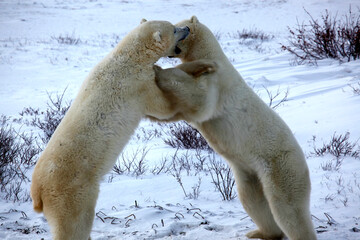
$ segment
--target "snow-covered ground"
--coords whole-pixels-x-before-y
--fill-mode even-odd
[[[355,94],[349,85],[357,85],[360,81],[360,61],[340,64],[333,60],[318,61],[318,66],[296,66],[292,64],[293,55],[281,51],[281,43],[286,44],[287,26],[294,27],[297,21],[301,22],[309,19],[304,8],[316,19],[327,9],[340,16],[348,11],[349,5],[356,9],[360,2],[352,0],[309,0],[305,1],[287,0],[262,0],[218,1],[214,0],[180,1],[154,0],[121,1],[73,0],[24,1],[0,0],[0,100],[0,114],[16,117],[23,108],[28,106],[45,108],[49,93],[61,93],[67,86],[66,97],[69,101],[74,98],[82,82],[92,67],[104,57],[124,35],[137,26],[142,18],[150,20],[166,20],[175,23],[195,15],[215,33],[226,54],[243,77],[265,101],[269,101],[265,88],[274,94],[279,90],[282,95],[289,89],[288,101],[275,109],[289,125],[306,154],[312,181],[311,210],[314,225],[318,231],[318,239],[326,240],[339,239],[360,240],[360,232],[352,231],[360,228],[360,159],[345,157],[339,170],[326,171],[322,168],[327,164],[335,161],[333,156],[316,157],[312,154],[314,145],[319,147],[328,142],[334,134],[344,134],[350,131],[350,142],[356,142],[360,136],[360,95]],[[200,194],[197,199],[186,197],[177,180],[170,174],[153,175],[150,170],[166,158],[170,159],[176,151],[163,143],[161,133],[151,139],[144,137],[144,132],[163,131],[162,126],[144,120],[124,152],[130,156],[137,149],[147,148],[146,162],[148,169],[145,175],[139,176],[108,174],[101,185],[92,234],[92,239],[246,239],[245,234],[256,227],[242,207],[238,199],[223,201],[219,192],[215,191],[210,175],[204,171],[195,175],[194,169],[189,175],[184,170],[181,176],[185,191],[190,193],[201,177]],[[15,203],[0,200],[0,239],[51,239],[49,228],[43,216],[33,212],[31,202]],[[239,39],[236,34],[244,29],[258,29],[275,38],[264,42]],[[57,40],[61,36],[80,40],[77,44],[61,44]],[[176,62],[163,59],[158,63],[169,67]],[[189,151],[189,158],[195,161],[194,152]],[[185,149],[176,154],[186,154]]]

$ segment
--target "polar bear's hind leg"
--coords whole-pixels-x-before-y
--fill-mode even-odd
[[[263,188],[259,179],[255,174],[246,173],[238,169],[234,169],[234,174],[235,174],[238,193],[243,206],[249,215],[259,228],[246,234],[247,238],[274,239],[280,239],[283,237],[283,233],[276,223],[272,214],[268,203],[264,195]]]
[[[90,234],[94,219],[95,213],[95,208],[99,187],[95,182],[93,185],[85,186],[80,193],[73,195],[73,192],[65,192],[65,194],[59,195],[54,198],[51,198],[51,204],[44,204],[44,212],[50,224],[53,237],[53,240],[86,240],[90,239]],[[63,209],[60,212],[59,209]]]
[[[316,236],[314,230],[309,209],[310,195],[310,182],[309,173],[304,162],[298,161],[301,157],[296,153],[290,153],[283,156],[284,159],[275,161],[271,171],[264,174],[262,180],[265,196],[269,203],[271,211],[276,222],[290,240],[315,240]],[[279,169],[286,174],[279,174]],[[301,165],[305,165],[302,168]],[[298,166],[295,168],[292,166]]]

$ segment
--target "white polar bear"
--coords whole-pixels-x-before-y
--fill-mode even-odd
[[[162,21],[143,21],[140,25],[127,35],[108,56],[99,63],[91,72],[82,85],[78,94],[64,118],[57,128],[37,163],[32,177],[31,194],[35,211],[39,212],[43,211],[50,225],[54,240],[82,240],[89,239],[94,216],[94,210],[99,190],[99,181],[112,167],[118,155],[130,138],[142,117],[150,116],[162,119],[173,115],[172,107],[155,84],[155,74],[152,65],[161,57],[168,56],[174,49],[178,41],[184,39],[189,33],[189,28],[177,28],[168,22]]]
[[[229,163],[235,176],[239,197],[246,211],[259,228],[247,234],[248,238],[280,239],[285,235],[292,240],[315,240],[316,236],[313,226],[309,209],[310,193],[310,184],[309,171],[302,150],[285,122],[252,91],[226,57],[216,39],[209,29],[198,21],[195,16],[176,25],[180,27],[188,26],[191,32],[188,38],[178,44],[172,56],[181,58],[184,63],[176,68],[163,70],[159,67],[155,68],[157,84],[165,93],[177,112],[170,120],[185,119],[202,133],[213,149],[223,156]],[[194,80],[188,73],[185,65],[200,59],[216,62],[216,72],[209,74],[201,75]]]

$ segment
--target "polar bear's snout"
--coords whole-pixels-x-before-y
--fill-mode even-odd
[[[177,46],[179,42],[187,38],[187,37],[190,33],[190,28],[187,26],[183,27],[176,27],[174,31],[176,41],[176,45],[174,51],[175,54],[177,55],[181,53],[181,49]],[[167,57],[173,58],[175,56],[171,55]]]
[[[183,26],[185,27],[175,27],[174,33],[175,35],[176,43],[175,48],[172,53],[167,56],[170,58],[172,58],[178,55],[182,52],[182,49],[177,45],[182,41],[184,40],[189,36],[190,32],[190,28],[187,26]]]
[[[177,42],[184,40],[189,34],[190,32],[190,28],[186,26],[184,27],[176,27],[174,31],[175,37]]]

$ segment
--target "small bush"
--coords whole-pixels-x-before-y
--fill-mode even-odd
[[[148,168],[146,164],[146,157],[150,149],[146,147],[138,147],[130,154],[126,152],[123,151],[119,158],[113,167],[113,171],[118,174],[121,175],[126,173],[133,176],[138,177],[145,174]]]
[[[234,34],[234,38],[243,39],[248,39],[264,41],[268,41],[274,38],[274,36],[272,35],[267,34],[264,32],[255,28],[256,29],[249,29],[251,30],[243,29],[242,31],[238,31]]]
[[[236,194],[234,190],[235,180],[234,178],[230,167],[222,161],[216,160],[215,155],[213,155],[213,156],[210,160],[209,166],[208,166],[212,180],[213,184],[214,184],[216,189],[220,192],[223,199],[229,201],[235,198],[236,198]]]
[[[169,172],[176,180],[179,184],[182,189],[185,196],[186,197],[188,197],[188,195],[184,187],[182,180],[181,174],[183,170],[186,170],[188,172],[188,176],[191,169],[191,165],[187,163],[189,163],[188,158],[185,162],[184,159],[180,159],[177,155],[178,151],[176,151],[172,157],[172,160],[171,165],[169,168]]]
[[[9,118],[1,115],[0,122],[0,189],[2,194],[2,198],[16,202],[17,201],[25,201],[29,200],[29,194],[23,192],[22,186],[24,182],[31,182],[26,175],[28,169],[35,164],[37,156],[41,152],[41,148],[36,143],[36,139],[30,134],[19,134],[9,123]]]
[[[193,162],[192,164],[191,157],[188,152],[184,154],[178,156],[178,150],[177,150],[172,157],[171,161],[171,165],[168,168],[167,172],[174,177],[179,184],[186,198],[195,199],[197,199],[200,194],[201,178],[199,175],[197,184],[194,185],[191,192],[187,192],[184,187],[182,180],[182,174],[183,170],[186,171],[188,177],[190,175],[192,168]]]
[[[332,159],[323,164],[321,164],[321,168],[325,171],[338,171],[341,167],[343,160],[342,158],[335,158],[337,159]]]
[[[162,173],[167,173],[170,169],[168,165],[168,160],[167,158],[163,158],[159,164],[154,165],[152,169],[151,168],[151,172],[155,175],[158,175]]]
[[[349,84],[350,88],[352,88],[354,94],[356,95],[360,95],[360,83],[359,81],[357,84],[354,85],[356,86],[350,85]]]
[[[66,89],[65,89],[62,94],[57,94],[54,99],[48,92],[49,101],[47,104],[48,108],[44,111],[30,107],[25,108],[20,114],[21,118],[17,119],[16,121],[36,128],[42,132],[41,137],[42,142],[45,144],[49,141],[52,135],[61,121],[65,115],[71,104],[64,102],[64,96]]]
[[[335,158],[329,160],[325,163],[321,164],[321,168],[325,171],[337,171],[341,168],[344,158],[344,157],[348,156],[356,158],[360,158],[360,147],[356,151],[357,142],[353,143],[349,141],[350,133],[346,132],[345,134],[336,135],[336,133],[334,133],[331,139],[328,143],[324,143],[322,147],[316,147],[314,143],[314,150],[313,154],[316,156],[323,156],[327,154],[333,155]],[[315,143],[315,136],[313,140]]]
[[[133,135],[133,139],[137,141],[139,141],[146,142],[162,136],[162,131],[157,129],[158,128],[140,127],[138,129],[137,127],[135,134]]]
[[[213,151],[211,147],[210,147],[205,139],[200,133],[199,131],[195,129],[185,122],[180,122],[182,123],[172,123],[170,126],[170,135],[171,133],[170,139],[165,139],[164,142],[174,148],[179,149],[199,149],[206,150],[211,152]]]
[[[188,196],[191,199],[198,199],[201,191],[200,192],[201,182],[201,177],[198,177],[198,181],[197,183],[193,185],[192,190],[193,191],[189,193]]]
[[[219,30],[213,33],[217,41],[220,41],[222,37],[222,32]]]
[[[249,29],[251,30],[243,29],[242,31],[238,31],[232,35],[232,37],[239,40],[238,44],[245,46],[246,46],[251,50],[252,50],[256,51],[260,53],[264,53],[267,49],[263,47],[263,43],[271,40],[275,37],[272,35],[267,34],[262,31],[255,28],[256,29]]]
[[[198,161],[194,161],[193,164],[195,171],[195,175],[199,174],[201,172],[205,172],[208,170],[206,169],[205,168],[205,163],[206,161],[209,157],[209,155],[203,155],[202,150],[196,149],[195,152],[195,159]]]
[[[342,157],[351,156],[349,157],[359,158],[360,154],[360,150],[355,150],[356,145],[357,147],[357,142],[352,143],[349,141],[350,135],[349,131],[344,134],[336,135],[336,133],[334,133],[329,143],[323,144],[323,146],[319,148],[314,145],[313,150],[314,148],[314,154],[317,156],[322,156],[326,154],[330,154],[334,156],[338,159]]]
[[[314,18],[305,10],[310,19],[308,24],[299,24],[293,29],[289,28],[290,35],[288,39],[289,45],[282,45],[282,49],[287,51],[296,56],[294,61],[298,64],[308,63],[311,64],[316,64],[316,61],[327,58],[337,59],[341,61],[345,60],[349,61],[359,59],[360,57],[360,16],[353,13],[350,6],[348,14],[344,16],[341,20],[337,20],[337,15],[333,16],[326,10],[322,16],[320,21]]]
[[[275,94],[269,90],[264,86],[264,88],[266,91],[269,101],[268,106],[272,108],[272,109],[276,109],[277,108],[283,104],[288,101],[289,89],[287,89],[283,95],[282,99],[281,96],[280,88],[278,88]]]
[[[81,39],[74,36],[75,34],[73,33],[72,35],[66,34],[64,36],[62,35],[56,36],[52,36],[51,39],[55,40],[60,44],[72,45],[76,45],[80,43],[81,43]]]

